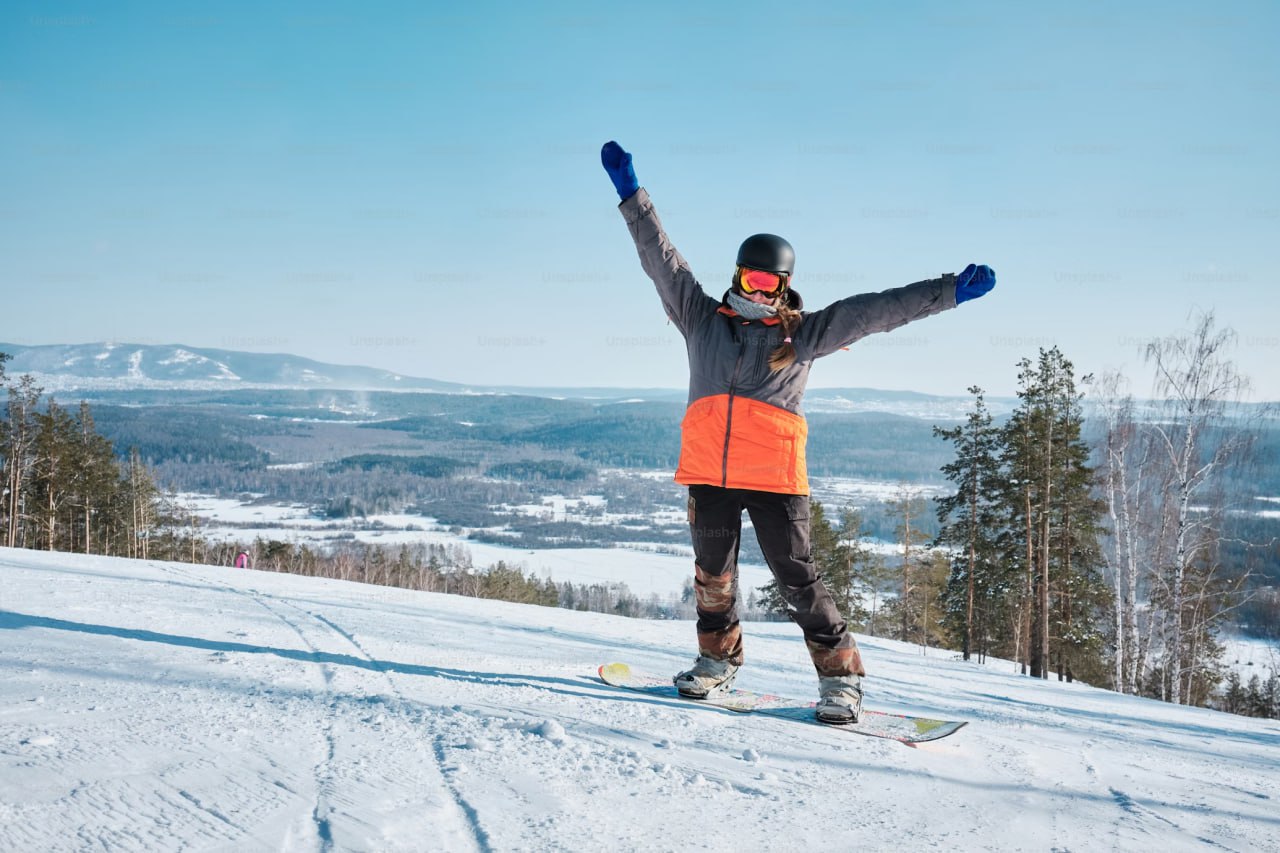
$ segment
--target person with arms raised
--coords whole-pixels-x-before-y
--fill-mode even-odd
[[[706,293],[665,232],[647,192],[638,185],[631,154],[611,140],[602,147],[601,161],[622,201],[619,208],[633,238],[644,271],[654,283],[666,314],[685,338],[691,375],[676,481],[688,487],[688,517],[693,541],[698,653],[694,666],[673,678],[681,695],[701,699],[729,688],[745,658],[738,615],[738,557],[742,511],[748,512],[763,554],[794,621],[800,626],[820,682],[816,717],[828,723],[855,723],[861,711],[865,668],[856,642],[817,572],[810,550],[809,488],[805,455],[807,428],[801,405],[812,363],[872,333],[885,332],[984,295],[996,285],[991,267],[970,264],[961,272],[881,292],[854,295],[809,313],[792,285],[796,255],[791,243],[775,234],[751,234],[740,245],[727,290],[718,299]]]

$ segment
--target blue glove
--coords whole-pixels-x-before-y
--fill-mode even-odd
[[[996,283],[996,277],[994,271],[986,265],[976,266],[970,263],[956,278],[956,301],[957,305],[969,300],[977,298],[987,293],[993,289]]]
[[[614,141],[609,141],[603,147],[601,153],[601,159],[603,166],[613,183],[621,199],[625,200],[635,194],[640,187],[632,165],[632,155],[624,150]]]

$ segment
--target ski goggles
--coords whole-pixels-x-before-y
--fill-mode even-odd
[[[768,295],[774,295],[781,292],[787,288],[789,281],[789,275],[782,273],[777,273],[750,269],[743,267],[739,267],[738,277],[738,284],[742,291],[747,294],[758,292]]]

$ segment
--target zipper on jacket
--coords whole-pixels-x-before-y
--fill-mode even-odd
[[[734,337],[739,343],[739,350],[731,379],[728,396],[724,445],[722,459],[722,488],[727,488],[727,466],[734,404],[736,393],[736,384],[745,351],[745,347],[741,339],[735,333]]]

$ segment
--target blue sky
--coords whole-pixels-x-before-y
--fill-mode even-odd
[[[1278,107],[1280,4],[1232,3],[938,3],[352,4],[15,3],[0,10],[0,279],[5,294],[0,339],[29,344],[109,340],[278,351],[464,382],[545,385],[683,386],[685,351],[642,273],[597,151],[611,137],[630,150],[672,238],[710,292],[724,290],[738,242],[758,230],[784,234],[798,249],[795,285],[812,309],[853,293],[890,288],[981,262],[997,269],[997,291],[957,310],[861,343],[816,365],[811,384],[961,393],[974,382],[999,395],[1014,390],[1017,360],[1056,343],[1082,372],[1125,368],[1139,393],[1149,390],[1141,343],[1186,327],[1190,310],[1211,309],[1240,335],[1236,358],[1260,398],[1280,399]]]

